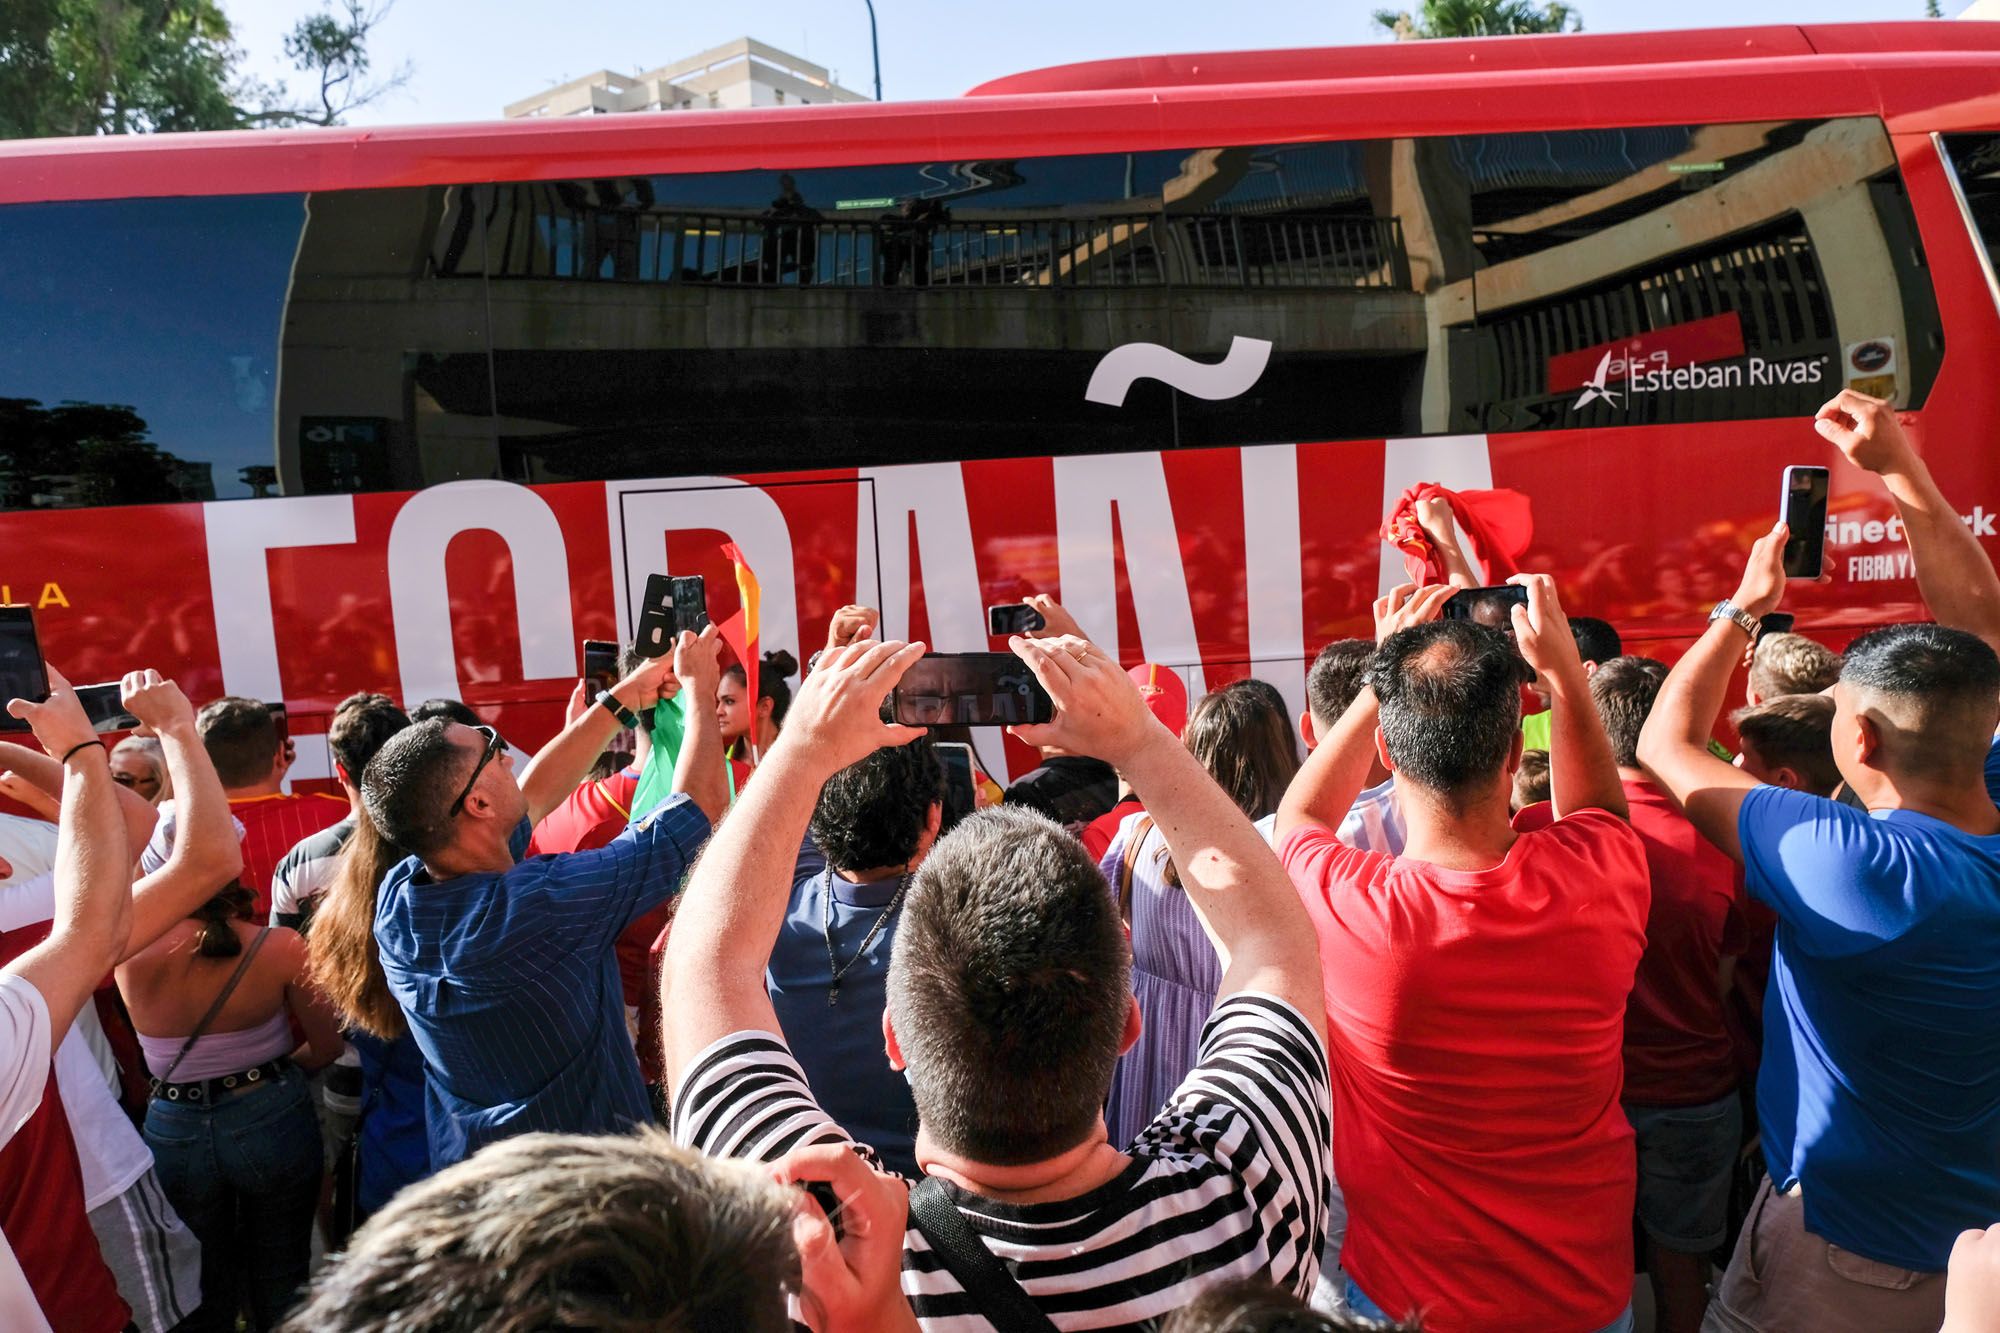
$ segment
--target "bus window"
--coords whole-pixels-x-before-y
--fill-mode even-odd
[[[1853,119],[1468,136],[1454,140],[1454,158],[1470,184],[1477,271],[1469,286],[1478,393],[1456,410],[1459,429],[1512,431],[1807,415],[1844,384],[1912,406],[1921,405],[1942,358],[1943,339],[1927,268],[1888,136],[1878,120]]]
[[[1995,271],[2000,269],[2000,134],[1942,135],[1943,153],[1952,170],[1967,212],[1967,220],[1986,255],[1988,283],[1995,283]],[[1995,297],[2000,300],[2000,284],[1995,284]]]
[[[148,503],[278,493],[272,453],[272,419],[279,323],[302,211],[300,197],[276,195],[31,204],[0,208],[0,248],[14,259],[0,271],[0,507],[9,510]]]

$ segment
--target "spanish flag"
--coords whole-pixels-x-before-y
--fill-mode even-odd
[[[733,564],[740,597],[740,611],[719,626],[719,632],[734,652],[743,669],[745,680],[745,693],[754,718],[759,687],[760,584],[738,546],[732,542],[722,545],[721,551]],[[750,738],[752,763],[759,761],[753,732]]]

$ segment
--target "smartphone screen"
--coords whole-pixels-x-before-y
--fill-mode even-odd
[[[969,653],[965,654],[927,654],[910,667],[891,695],[893,719],[900,724],[914,726],[953,724],[977,726],[1024,725],[1052,720],[1053,702],[1025,663],[1011,653]]]
[[[582,676],[592,694],[608,690],[616,681],[619,647],[612,642],[585,639],[581,642],[582,662]]]
[[[1526,606],[1528,602],[1527,588],[1520,585],[1501,585],[1460,590],[1445,602],[1442,614],[1445,619],[1467,620],[1486,625],[1510,636],[1514,633],[1511,610],[1514,605]]]
[[[684,631],[699,631],[707,626],[704,579],[700,576],[674,576],[655,574],[648,577],[636,633],[636,647],[640,655],[650,658],[662,657],[671,652],[678,634]]]
[[[1792,613],[1774,612],[1759,618],[1759,638],[1768,635],[1788,633],[1792,630],[1795,623],[1795,617]]]
[[[1046,622],[1042,614],[1024,603],[1014,603],[989,606],[987,610],[990,634],[998,636],[1007,636],[1035,631],[1044,628]]]
[[[75,693],[94,729],[99,732],[124,731],[136,728],[140,724],[136,717],[125,711],[121,697],[121,685],[115,682],[76,686]]]
[[[275,728],[281,746],[289,740],[288,711],[286,704],[282,702],[267,702],[266,706]]]
[[[960,742],[934,742],[933,748],[944,771],[945,785],[941,801],[940,833],[948,831],[975,809],[977,801],[973,758],[970,745]]]
[[[4,711],[5,702],[15,697],[39,703],[50,694],[47,674],[38,641],[32,608],[25,606],[0,606],[0,731],[20,732],[29,730],[28,723],[15,719]]]
[[[1785,468],[1782,497],[1783,518],[1790,532],[1784,551],[1784,572],[1788,578],[1817,578],[1822,571],[1829,490],[1829,472],[1827,468],[1812,466],[1793,466]]]

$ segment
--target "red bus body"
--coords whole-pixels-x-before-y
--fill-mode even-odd
[[[1358,439],[1341,421],[1355,402],[1351,383],[1323,405],[1324,426],[1245,445],[1178,447],[1175,431],[1146,449],[1048,454],[1027,429],[1010,455],[950,456],[821,468],[809,427],[778,470],[661,467],[652,478],[522,482],[473,476],[419,489],[291,494],[281,465],[270,497],[32,509],[2,515],[4,600],[37,603],[48,657],[79,682],[148,664],[177,675],[197,701],[226,692],[288,701],[295,733],[310,737],[347,692],[462,696],[530,749],[558,728],[583,638],[619,638],[646,570],[706,573],[717,617],[736,609],[721,541],[742,546],[764,583],[763,644],[809,655],[834,609],[854,599],[884,605],[888,629],[951,650],[989,649],[983,606],[1034,591],[1054,592],[1126,661],[1161,660],[1185,671],[1195,692],[1255,671],[1301,702],[1304,665],[1326,640],[1366,632],[1368,604],[1388,573],[1375,532],[1388,498],[1420,478],[1512,488],[1531,497],[1536,533],[1528,564],[1556,572],[1572,610],[1608,617],[1648,652],[1683,643],[1732,584],[1746,542],[1774,519],[1783,465],[1834,464],[1830,582],[1794,593],[1800,627],[1834,637],[1923,613],[1879,488],[1838,461],[1797,409],[1784,416],[1544,429],[1425,430]],[[1896,251],[1903,341],[1858,350],[1854,293],[1829,295],[1851,383],[1884,360],[1918,361],[1918,326],[1942,331],[1913,410],[1919,440],[1946,490],[1991,547],[2000,506],[2000,293],[1942,144],[2000,131],[2000,25],[1936,23],[1394,44],[1365,48],[1152,58],[1059,68],[1001,80],[957,101],[396,129],[167,136],[0,144],[0,239],[17,206],[302,194],[315,217],[359,191],[868,167],[909,162],[980,164],[1326,142],[1420,145],[1356,162],[1416,162],[1449,137],[1811,123],[1758,160],[1774,180],[1804,169],[1779,159],[1796,142],[1865,156],[1881,202],[1883,174],[1899,182],[1921,246]],[[1462,363],[1466,400],[1507,402],[1608,384],[1636,393],[1642,362],[1657,361],[1657,392],[1698,393],[1747,336],[1752,314],[1693,314],[1616,345],[1569,333],[1524,356],[1548,374],[1530,393],[1476,387],[1507,373],[1507,282],[1546,283],[1532,234],[1502,221],[1468,276],[1366,277],[1396,319],[1463,286],[1496,313],[1472,317]],[[840,297],[828,320],[959,298],[894,286]],[[1681,227],[1703,201],[1750,210],[1751,166],[1734,196],[1718,164],[1715,189],[1657,205]],[[569,299],[526,270],[509,286],[489,255],[481,287],[525,302]],[[98,262],[90,250],[25,255],[11,245],[7,264],[63,275]],[[786,298],[832,273],[777,269],[760,290]],[[1109,223],[1083,249],[1137,251],[1131,224]],[[761,227],[765,255],[781,244],[766,221],[708,223],[710,237]],[[323,746],[301,743],[300,780],[327,776]],[[1804,374],[1830,395],[1844,368],[1822,356]],[[35,384],[14,383],[0,354],[0,399],[44,397]],[[135,328],[121,346],[140,359],[168,332]],[[1856,206],[1836,181],[1813,204],[1827,215]],[[1605,229],[1635,226],[1610,184]],[[1820,246],[1830,290],[1849,258]],[[982,388],[968,420],[1005,397]],[[439,411],[427,386],[406,414]],[[39,331],[16,325],[3,336],[28,347]],[[1167,277],[1158,300],[1194,302]],[[1079,297],[1068,309],[1083,321],[1104,317]]]

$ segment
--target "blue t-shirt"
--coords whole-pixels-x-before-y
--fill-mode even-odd
[[[1746,795],[1738,818],[1748,888],[1780,917],[1765,1013],[1767,1026],[1757,1099],[1767,1166],[1780,1188],[1802,1183],[1806,1227],[1827,1241],[1871,1259],[1914,1270],[1942,1271],[1958,1232],[2000,1219],[2000,836],[1974,837],[1927,815],[1903,811],[1866,812],[1799,792],[1762,785]]]
[[[534,1131],[577,1133],[621,1132],[652,1118],[626,1022],[614,942],[631,920],[673,895],[710,831],[709,820],[687,796],[673,796],[601,849],[530,858],[501,873],[475,873],[433,882],[414,856],[388,872],[379,894],[374,925],[383,970],[424,1058],[430,1167],[440,1171],[499,1139]],[[525,818],[511,840],[517,856],[525,851],[530,830]]]
[[[856,952],[898,892],[899,878],[856,885],[822,868],[815,848],[801,859],[787,915],[768,964],[767,984],[780,1027],[822,1108],[857,1140],[873,1148],[891,1170],[915,1179],[921,1175],[913,1159],[917,1114],[906,1077],[888,1065],[882,1026],[891,946],[903,913],[900,904],[857,961]],[[827,999],[833,970],[828,954],[825,910],[830,889],[832,896],[830,924],[834,950],[843,968],[836,1001]]]

